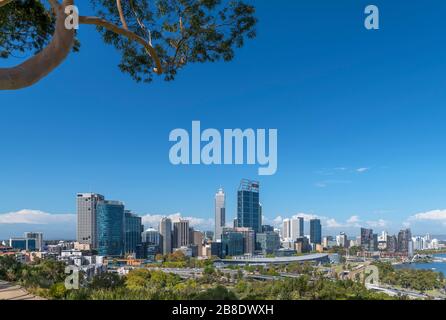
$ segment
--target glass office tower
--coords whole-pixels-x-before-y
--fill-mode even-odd
[[[136,254],[136,250],[138,245],[142,244],[142,234],[143,230],[142,223],[142,218],[134,214],[131,211],[127,210],[125,212],[125,245],[124,252],[127,254]]]
[[[262,232],[262,219],[259,198],[259,182],[245,179],[241,181],[240,186],[238,191],[237,210],[237,227],[244,227],[253,229],[257,233]]]
[[[222,251],[222,257],[233,256],[240,256],[244,254],[244,240],[243,233],[234,231],[232,230],[223,230],[222,237],[221,247]]]
[[[98,245],[97,247],[98,255],[105,256],[123,256],[125,252],[124,243],[125,243],[124,234],[125,227],[124,216],[124,203],[117,201],[98,201],[96,208],[97,234],[98,240]]]
[[[321,244],[322,242],[322,234],[321,221],[318,219],[311,219],[310,222],[310,243],[313,244]]]

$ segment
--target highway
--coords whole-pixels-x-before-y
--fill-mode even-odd
[[[389,287],[385,287],[373,284],[366,284],[367,289],[382,292],[387,294],[391,296],[397,296],[399,295],[404,296],[404,295],[412,299],[425,299],[429,298],[427,295],[412,291],[396,289],[396,288]]]

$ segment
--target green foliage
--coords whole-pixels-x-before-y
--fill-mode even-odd
[[[256,35],[255,8],[238,0],[225,1],[219,0],[154,0],[131,0],[122,2],[123,11],[129,30],[145,40],[152,43],[163,66],[165,81],[173,80],[179,70],[189,64],[232,60],[235,55],[235,49],[242,47],[247,39],[253,39]],[[38,52],[48,44],[55,29],[55,18],[50,8],[44,6],[40,0],[16,0],[0,8],[0,57],[7,58],[18,53],[22,54]],[[120,70],[128,74],[136,81],[151,82],[153,79],[155,62],[141,45],[102,27],[97,27],[105,43],[113,45],[121,54]],[[90,8],[100,17],[118,26],[122,26],[115,0],[89,0]],[[82,1],[79,8],[81,12],[87,11],[87,1]],[[79,50],[79,43],[76,39],[73,51]]]
[[[147,40],[152,39],[154,47],[163,64],[165,80],[173,80],[179,69],[190,63],[214,62],[220,60],[229,61],[233,59],[235,54],[234,50],[243,46],[246,38],[253,38],[257,35],[255,29],[256,21],[254,7],[238,1],[207,0],[203,1],[191,0],[160,0],[154,1],[138,0],[122,2],[124,15],[130,30]],[[153,75],[154,62],[144,49],[139,45],[102,28],[98,28],[105,42],[114,46],[123,56],[119,68],[137,81],[151,82]],[[91,0],[97,10],[97,15],[119,25],[120,22],[115,0]]]
[[[49,288],[49,296],[55,299],[64,299],[67,292],[67,288],[66,290],[65,285],[62,281],[61,283],[57,283],[51,286],[50,290]]]
[[[66,290],[64,284],[64,263],[48,260],[44,260],[32,265],[22,265],[16,261],[14,257],[0,257],[0,278],[10,281],[17,281],[26,287],[34,294],[52,299],[89,300],[195,300],[230,300],[235,299],[252,300],[343,300],[396,299],[381,293],[368,290],[362,283],[349,280],[335,280],[326,278],[310,264],[291,264],[286,266],[244,267],[250,271],[267,275],[276,275],[280,272],[299,274],[297,278],[286,278],[278,280],[258,281],[243,277],[243,269],[239,268],[238,273],[233,276],[223,273],[218,269],[214,269],[211,263],[205,262],[204,272],[203,276],[195,279],[182,279],[176,275],[159,270],[137,269],[130,271],[127,276],[120,276],[116,274],[108,273],[95,276],[87,286],[81,286],[80,290]],[[415,270],[396,270],[388,263],[376,262],[380,272],[380,282],[422,291],[442,287],[444,279],[439,274],[431,271]],[[177,256],[164,257],[172,263],[178,263],[182,259],[192,263],[189,258]],[[229,282],[234,277],[237,281]],[[400,300],[405,297],[395,297]]]
[[[16,281],[26,287],[34,287],[49,288],[59,282],[63,282],[66,276],[64,272],[65,270],[65,263],[52,260],[44,260],[32,265],[28,265],[17,262],[15,256],[4,256],[0,258],[0,278],[9,281]]]
[[[16,0],[0,8],[0,58],[6,58],[22,56],[28,53],[34,54],[42,50],[49,42],[54,31],[55,23],[55,19],[51,11],[42,4],[43,1],[35,0]],[[77,52],[81,44],[76,39],[72,51]]]
[[[400,269],[395,269],[390,263],[378,262],[373,263],[379,268],[380,281],[383,283],[393,285],[400,286],[406,289],[412,289],[423,292],[426,291],[441,288],[443,285],[444,278],[442,274],[431,270]]]
[[[19,1],[14,1],[0,9],[0,58],[7,58],[16,53],[24,53],[27,51],[40,51],[48,42],[54,29],[53,20],[51,15],[42,4],[40,1],[30,0],[23,0]]]
[[[357,253],[362,251],[362,248],[358,246],[352,246],[354,247],[350,247],[349,250],[349,255],[353,256],[357,256]]]
[[[206,266],[203,271],[204,274],[211,275],[215,273],[215,268],[214,270],[213,266]]]
[[[112,290],[123,286],[124,285],[124,281],[122,277],[117,274],[113,273],[102,273],[102,274],[95,276],[91,282],[90,287],[91,289],[95,290],[104,289],[108,289]]]
[[[238,299],[235,293],[229,290],[225,287],[220,285],[218,285],[214,288],[210,288],[203,292],[201,292],[194,297],[195,300],[236,300]]]

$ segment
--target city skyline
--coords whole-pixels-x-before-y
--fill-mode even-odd
[[[413,230],[441,233],[446,224],[446,181],[443,123],[446,113],[443,106],[446,68],[442,55],[444,45],[440,41],[445,3],[437,3],[434,9],[419,1],[407,6],[380,0],[375,3],[382,9],[381,30],[369,31],[363,28],[363,6],[357,2],[337,3],[326,1],[311,3],[285,2],[276,7],[266,3],[255,4],[259,19],[258,37],[241,49],[233,63],[196,66],[170,83],[156,82],[148,86],[135,84],[113,67],[120,58],[105,45],[97,42],[96,31],[82,26],[79,31],[86,48],[94,46],[95,50],[82,50],[64,63],[56,72],[34,87],[18,92],[2,92],[0,129],[3,170],[1,174],[0,233],[11,228],[7,220],[20,221],[18,214],[4,215],[26,209],[39,210],[53,215],[76,212],[71,195],[80,191],[98,191],[129,202],[136,213],[166,215],[180,212],[185,216],[208,220],[214,209],[208,200],[220,185],[232,191],[241,176],[257,179],[257,166],[197,166],[175,167],[168,161],[169,133],[173,128],[189,128],[191,121],[199,120],[204,128],[278,128],[278,170],[276,175],[262,179],[264,195],[264,215],[271,220],[303,213],[326,217],[327,224],[353,225],[347,221],[356,216],[366,225],[387,224],[386,228],[397,230],[411,217],[421,213],[430,213],[413,217]],[[228,193],[227,216],[233,218],[237,200]],[[64,79],[71,79],[76,85],[76,94],[67,95]],[[81,70],[95,69],[99,78],[85,78]],[[408,21],[410,20],[410,36],[404,34]],[[44,222],[67,218],[45,217]],[[122,92],[131,92],[131,101],[123,96]],[[283,28],[292,32],[282,33]]]
[[[49,235],[50,239],[62,239],[66,240],[79,239],[81,243],[90,243],[87,241],[83,241],[83,232],[79,233],[84,226],[85,222],[85,203],[91,206],[91,202],[85,202],[87,200],[95,199],[96,202],[104,200],[104,195],[97,193],[91,192],[89,193],[77,193],[77,205],[82,204],[79,208],[79,214],[70,214],[52,215],[41,211],[33,210],[22,210],[16,213],[20,220],[16,222],[21,227],[14,231],[14,214],[7,214],[8,222],[0,216],[0,239],[6,239],[12,236],[18,236],[31,230],[42,232]],[[331,218],[314,214],[300,213],[292,215],[279,215],[272,219],[264,216],[261,217],[261,225],[270,225],[275,228],[279,229],[283,232],[284,224],[290,223],[288,228],[297,228],[300,235],[301,234],[300,227],[297,226],[297,220],[303,220],[298,224],[302,224],[305,231],[304,236],[310,236],[311,221],[315,219],[320,221],[322,229],[322,236],[332,236],[345,232],[351,239],[360,235],[359,228],[368,228],[385,232],[394,233],[411,226],[402,222],[401,227],[390,228],[383,222],[364,221],[360,220],[358,216],[352,216],[344,223],[340,223]],[[130,213],[141,219],[144,229],[153,228],[157,229],[163,217],[171,220],[172,226],[176,223],[182,221],[187,221],[190,226],[201,231],[214,231],[215,227],[216,215],[210,216],[206,219],[197,217],[182,215],[180,212],[171,214],[150,214]],[[420,231],[414,231],[414,235],[421,236],[427,234],[443,236],[446,238],[446,232],[443,233],[425,229]],[[237,214],[231,214],[228,220],[225,207],[226,222],[225,227],[233,227],[233,219],[237,220]],[[220,194],[224,189],[220,187],[214,195],[214,211],[216,210],[215,201],[218,195],[223,195],[225,205],[226,201],[226,193]],[[62,233],[56,233],[51,229],[60,227],[60,223],[64,225],[66,231],[62,231]],[[2,233],[2,226],[8,226],[9,228]],[[237,198],[239,191],[235,190],[234,197]],[[95,208],[90,213],[95,214]],[[125,206],[125,200],[121,203]],[[248,181],[250,180],[242,179],[242,181]]]

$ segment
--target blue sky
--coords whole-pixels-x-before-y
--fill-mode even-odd
[[[213,216],[213,197],[218,187],[224,186],[227,196],[227,213],[231,221],[235,214],[236,190],[241,178],[260,179],[261,197],[267,222],[301,213],[323,217],[325,233],[336,233],[344,229],[354,235],[360,225],[393,231],[410,224],[415,232],[446,233],[446,161],[445,140],[446,65],[444,37],[444,1],[372,1],[380,8],[380,31],[368,31],[363,27],[364,9],[371,1],[255,1],[259,18],[258,37],[236,53],[236,59],[230,63],[191,65],[182,71],[175,82],[166,83],[160,79],[149,85],[137,84],[116,68],[120,58],[113,48],[103,44],[93,28],[82,25],[79,35],[82,44],[81,53],[71,55],[61,67],[34,87],[22,91],[0,93],[0,239],[28,229],[41,229],[56,238],[75,231],[75,220],[56,219],[38,215],[37,220],[22,218],[31,212],[16,213],[22,209],[37,210],[55,215],[74,213],[76,192],[94,191],[125,202],[127,207],[151,220],[152,216],[177,213],[197,219],[197,224],[207,225]],[[192,120],[200,120],[203,128],[277,128],[279,133],[278,150],[278,173],[269,177],[257,177],[257,166],[172,166],[169,161],[169,132],[176,128],[190,129]]]

